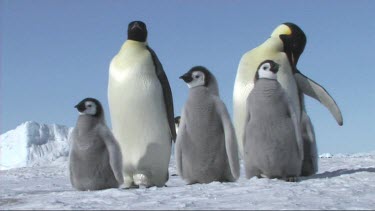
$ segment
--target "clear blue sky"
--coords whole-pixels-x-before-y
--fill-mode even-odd
[[[232,114],[232,92],[238,64],[242,55],[267,39],[275,27],[284,22],[293,22],[300,26],[307,36],[307,45],[299,61],[299,69],[306,75],[324,86],[334,98],[341,109],[344,119],[344,126],[340,127],[325,107],[307,97],[307,109],[315,128],[319,152],[344,153],[375,151],[375,78],[375,1],[346,0],[328,1],[324,0],[312,1],[247,1],[233,0],[209,1],[205,0],[183,1],[162,0],[148,1],[139,0],[131,1],[60,1],[35,0],[31,1],[10,0],[0,0],[1,96],[0,94],[1,121],[0,132],[4,133],[29,120],[50,124],[55,123],[74,127],[77,117],[77,113],[73,106],[85,97],[95,97],[104,104],[108,125],[110,125],[107,96],[108,68],[111,60],[126,39],[127,26],[130,21],[141,20],[147,24],[149,33],[148,42],[158,55],[169,79],[174,97],[175,115],[179,115],[188,93],[188,88],[178,77],[195,65],[204,65],[216,75],[219,84],[221,97]]]

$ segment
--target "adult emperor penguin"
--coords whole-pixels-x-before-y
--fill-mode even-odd
[[[302,126],[301,128],[304,141],[305,158],[301,174],[305,176],[313,174],[317,171],[317,154],[314,130],[311,121],[305,110],[303,94],[313,97],[327,107],[335,118],[339,125],[343,125],[343,119],[339,108],[333,99],[323,87],[300,73],[296,67],[298,60],[304,49],[306,42],[306,37],[303,31],[296,25],[292,23],[284,23],[277,27],[266,41],[259,46],[244,54],[241,59],[239,64],[235,81],[233,97],[233,112],[234,124],[237,136],[242,138],[245,118],[246,102],[246,98],[253,88],[255,75],[257,66],[264,60],[272,60],[280,65],[277,79],[285,90],[290,99]],[[238,138],[239,142],[239,150],[242,156],[242,140]]]
[[[212,87],[217,87],[216,81],[211,73],[204,66],[196,66],[191,69],[181,77],[187,84],[189,88],[189,95],[182,112],[180,125],[175,148],[175,154],[178,172],[181,177],[189,184],[200,183],[209,183],[213,181],[234,181],[238,179],[239,175],[239,163],[237,143],[234,129],[225,105],[219,97],[217,89],[212,89]]]
[[[290,181],[295,181],[295,178],[300,176],[303,158],[303,142],[301,134],[300,125],[294,109],[286,94],[277,79],[277,73],[279,68],[278,64],[271,60],[266,60],[259,65],[255,84],[247,99],[246,116],[243,141],[244,145],[244,160],[247,179],[255,176],[259,177],[264,176],[268,178],[278,178]]]
[[[110,188],[116,188],[123,184],[122,163],[122,156],[119,144],[118,143],[105,123],[104,112],[101,103],[97,100],[93,98],[86,98],[75,106],[78,110],[80,114],[76,126],[73,130],[71,137],[70,135],[71,146],[69,162],[70,180],[73,187],[79,190],[96,190]]]
[[[128,24],[128,38],[123,45],[118,53],[111,61],[109,73],[108,96],[111,119],[114,135],[119,142],[123,153],[124,175],[124,183],[126,187],[143,186],[147,187],[154,186],[160,187],[164,186],[169,177],[168,172],[168,167],[170,159],[171,145],[171,140],[175,140],[176,136],[174,120],[173,102],[171,89],[166,75],[160,62],[156,54],[147,44],[147,31],[145,23],[138,21],[134,21]]]

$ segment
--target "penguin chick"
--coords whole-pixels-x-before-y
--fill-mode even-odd
[[[259,177],[264,176],[270,178],[278,178],[293,182],[300,175],[303,158],[303,142],[299,123],[293,107],[286,94],[277,79],[276,73],[278,72],[279,65],[271,60],[266,60],[259,65],[254,87],[247,99],[247,114],[245,124],[243,142],[246,177],[249,179],[255,176]]]
[[[97,190],[111,188],[117,188],[124,182],[122,172],[122,156],[119,144],[118,143],[105,123],[104,111],[100,102],[93,98],[86,98],[75,106],[80,114],[76,126],[73,130],[70,140],[71,146],[69,162],[70,180],[73,187],[79,190]]]
[[[189,184],[200,183],[209,183],[213,181],[234,181],[238,179],[239,175],[239,163],[237,143],[234,128],[232,124],[226,107],[219,97],[217,89],[210,89],[210,84],[214,77],[209,70],[201,66],[196,66],[191,69],[181,77],[187,84],[189,88],[189,95],[183,109],[175,149],[177,167],[179,175]]]

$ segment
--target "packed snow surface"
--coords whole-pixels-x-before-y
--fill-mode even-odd
[[[241,176],[237,182],[227,183],[213,182],[209,184],[200,184],[188,185],[177,175],[174,156],[171,157],[167,187],[159,188],[154,187],[135,189],[111,189],[96,191],[78,191],[72,188],[69,180],[68,163],[69,144],[68,137],[73,129],[64,126],[39,124],[35,122],[26,122],[13,130],[1,135],[0,148],[0,209],[4,210],[13,209],[65,209],[83,210],[98,209],[159,209],[163,210],[176,209],[315,209],[375,209],[375,152],[351,154],[337,154],[333,155],[329,153],[321,154],[319,160],[319,172],[313,176],[300,178],[298,182],[293,183],[274,179],[245,178],[243,163],[241,163]]]
[[[320,170],[315,176],[300,178],[299,182],[292,183],[274,179],[260,179],[254,178],[247,180],[244,176],[243,164],[241,167],[241,177],[237,182],[229,183],[214,182],[207,184],[186,185],[176,173],[175,161],[172,155],[169,171],[170,177],[166,187],[160,188],[153,187],[146,189],[111,189],[96,191],[77,191],[71,187],[68,175],[68,162],[61,160],[57,160],[49,165],[19,168],[0,171],[0,209],[86,209],[161,209],[165,210],[172,209],[351,209],[375,209],[375,152],[350,155],[332,155],[328,158],[323,157],[319,159]]]

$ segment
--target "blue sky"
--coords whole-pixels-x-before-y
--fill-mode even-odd
[[[324,86],[337,102],[343,114],[345,126],[339,127],[328,110],[316,101],[306,97],[307,109],[315,128],[319,152],[344,153],[375,151],[375,87],[374,83],[375,59],[375,1],[352,0],[282,1],[252,1],[230,0],[209,1],[205,0],[183,1],[162,0],[148,1],[141,0],[129,1],[58,1],[39,0],[27,1],[14,0],[10,1],[0,0],[0,48],[1,52],[0,132],[3,133],[16,127],[23,122],[31,120],[46,124],[56,123],[73,127],[77,119],[77,111],[72,107],[85,97],[95,97],[104,104],[108,125],[110,125],[107,96],[108,71],[109,63],[126,39],[127,26],[130,21],[141,20],[147,24],[149,33],[148,42],[158,55],[169,79],[174,97],[175,115],[180,115],[181,109],[187,97],[188,88],[178,77],[194,65],[203,65],[212,71],[218,79],[221,96],[232,115],[232,93],[239,60],[244,53],[259,45],[267,39],[275,27],[284,22],[292,22],[300,26],[307,36],[307,45],[299,61],[298,68],[306,75]]]

